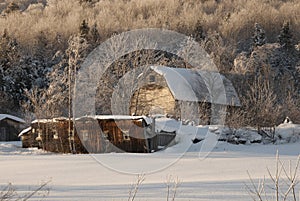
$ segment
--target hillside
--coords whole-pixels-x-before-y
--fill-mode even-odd
[[[127,0],[116,1],[94,0],[67,1],[57,0],[24,0],[20,1],[2,0],[0,4],[1,15],[0,20],[1,33],[0,46],[0,94],[2,98],[0,102],[0,112],[31,116],[34,112],[38,116],[43,117],[67,115],[68,95],[68,67],[74,65],[77,69],[87,55],[97,46],[115,34],[130,30],[151,27],[169,29],[193,37],[210,55],[221,72],[233,77],[232,81],[239,90],[241,100],[245,102],[242,109],[243,119],[249,119],[249,115],[265,119],[269,116],[275,116],[270,110],[280,110],[275,118],[270,122],[265,122],[263,126],[281,122],[285,116],[292,116],[295,123],[299,122],[299,76],[300,2],[296,0],[289,1],[279,0],[226,1],[220,0],[191,0],[187,1],[177,0],[155,1]],[[254,105],[270,109],[259,114],[250,110],[249,105]],[[253,96],[253,90],[266,94],[266,90],[269,94],[260,101]],[[170,56],[163,53],[159,60],[155,58],[151,62],[162,63],[165,57],[172,64]],[[230,124],[241,117],[237,111],[231,115]],[[123,58],[123,64],[128,65],[134,58],[133,55]],[[143,58],[148,56],[150,52],[136,53]],[[244,121],[243,124],[258,125],[255,121]],[[74,62],[74,51],[80,53]],[[258,85],[267,87],[259,90]],[[101,99],[102,103],[106,104],[107,100]],[[270,103],[267,107],[261,103]],[[107,74],[108,79],[114,75]],[[260,33],[259,40],[255,38]],[[136,63],[134,67],[142,63]],[[257,23],[262,30],[258,29]]]

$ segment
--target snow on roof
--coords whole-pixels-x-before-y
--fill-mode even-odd
[[[86,118],[98,119],[107,120],[142,120],[142,119],[146,121],[147,124],[150,124],[152,120],[149,118],[145,116],[138,116],[120,115],[91,115],[87,116],[84,116],[76,118],[75,120],[78,120]],[[31,122],[32,123],[41,123],[56,122],[62,120],[68,120],[68,118],[64,117],[58,117],[60,118],[46,119],[37,119]],[[72,117],[71,120],[73,119]]]
[[[104,120],[142,120],[142,119],[146,121],[147,124],[150,124],[151,122],[151,118],[149,118],[145,116],[137,116],[121,115],[96,115],[92,116],[85,116],[77,118],[75,119],[78,120],[85,118],[89,118]]]
[[[174,119],[163,117],[164,118],[159,118],[155,119],[155,131],[158,132],[164,131],[165,132],[176,132],[181,126],[181,122],[178,121]]]
[[[23,130],[19,133],[18,137],[20,137],[27,133],[28,132],[33,128],[31,127],[29,127]]]
[[[176,100],[187,101],[207,102],[219,104],[240,106],[239,99],[235,90],[230,81],[225,77],[217,72],[200,71],[195,69],[177,68],[173,68],[162,66],[150,66],[153,70],[164,77],[169,87],[172,94]]]
[[[68,118],[64,117],[57,117],[59,118],[47,119],[37,119],[31,122],[32,123],[44,123],[51,122],[55,122],[63,120],[68,120]]]
[[[24,123],[26,122],[22,119],[18,117],[12,115],[6,114],[0,114],[0,121],[4,119],[9,119],[20,123]]]

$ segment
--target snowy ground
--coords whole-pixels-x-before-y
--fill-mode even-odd
[[[89,155],[67,155],[46,153],[35,149],[22,149],[20,142],[8,143],[0,142],[0,184],[2,188],[11,181],[20,195],[44,181],[49,181],[50,195],[44,200],[70,200],[74,201],[81,200],[105,200],[112,201],[127,200],[130,186],[136,179],[136,175],[121,173],[128,171],[133,167],[140,167],[133,170],[152,170],[152,172],[145,175],[145,180],[137,194],[136,200],[145,200],[152,201],[166,200],[166,181],[168,176],[177,177],[180,181],[180,186],[178,190],[177,200],[226,201],[232,201],[251,200],[247,193],[244,182],[249,182],[247,171],[249,171],[254,179],[262,178],[267,175],[266,166],[274,171],[275,164],[274,157],[277,149],[283,161],[291,160],[295,161],[300,153],[300,142],[277,145],[263,145],[259,144],[245,145],[233,145],[223,142],[219,142],[206,159],[199,159],[199,153],[201,142],[192,146],[190,150],[183,157],[179,158],[180,154],[168,150],[153,154],[121,154],[113,153],[93,156]],[[175,163],[163,169],[156,168],[166,160]],[[112,171],[111,167],[117,169]],[[105,167],[101,163],[105,165],[110,167]]]

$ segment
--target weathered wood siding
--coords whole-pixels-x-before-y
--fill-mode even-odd
[[[71,152],[69,142],[69,121],[65,119],[61,120],[56,119],[52,121],[51,120],[44,122],[46,121],[32,123],[31,128],[32,126],[32,134],[34,138],[35,136],[35,141],[37,141],[38,147],[51,152],[69,153]],[[83,147],[79,138],[76,134],[76,131],[74,134],[74,139],[75,151],[78,153],[85,153],[86,151],[84,147]],[[71,129],[73,126],[73,122],[71,122]]]
[[[73,123],[71,120],[71,126],[74,138],[75,149],[76,153],[98,153],[121,152],[148,153],[153,150],[157,150],[157,147],[149,147],[149,144],[156,144],[151,142],[155,139],[146,139],[145,134],[145,130],[147,126],[145,120],[141,119],[137,120],[127,119],[122,120],[106,119],[98,119],[90,117],[84,117],[76,120],[74,127],[75,129],[73,132]],[[50,152],[69,153],[71,152],[69,140],[69,119],[54,119],[52,120],[46,120],[34,121],[31,125],[31,130],[22,135],[23,146],[24,148],[31,147],[38,147]]]
[[[83,144],[89,152],[94,153],[124,152],[144,153],[148,153],[147,142],[144,135],[144,129],[145,125],[143,125],[142,121],[132,120],[126,120],[100,119],[96,120],[91,118],[83,118],[76,121],[76,129],[81,140]]]
[[[157,142],[158,146],[162,147],[166,147],[175,139],[176,135],[176,133],[161,132],[157,134]]]
[[[27,131],[29,132],[24,133],[21,137],[22,143],[22,147],[24,148],[28,148],[33,147],[42,148],[40,147],[39,146],[39,141],[36,140],[37,135],[38,137],[37,133],[33,133],[32,130]]]
[[[22,124],[18,122],[8,119],[4,119],[0,121],[0,141],[17,141],[19,140],[18,135],[22,128]]]

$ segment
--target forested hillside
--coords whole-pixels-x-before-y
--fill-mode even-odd
[[[77,67],[94,48],[113,35],[130,30],[155,27],[173,30],[192,37],[201,44],[214,60],[220,71],[228,76],[232,81],[240,96],[243,106],[240,110],[230,113],[228,123],[234,127],[238,124],[249,125],[257,125],[257,121],[262,122],[262,126],[276,124],[286,116],[291,116],[294,121],[300,122],[299,74],[300,70],[300,2],[296,0],[230,0],[117,0],[21,0],[17,1],[9,0],[1,0],[0,5],[0,103],[0,113],[11,113],[23,116],[32,112],[41,117],[59,116],[67,114],[68,94],[68,67],[73,66]]]

